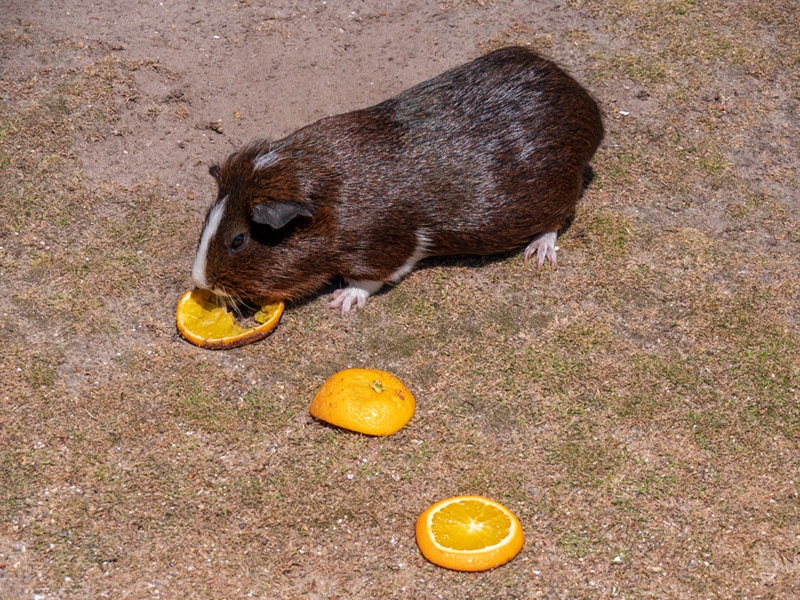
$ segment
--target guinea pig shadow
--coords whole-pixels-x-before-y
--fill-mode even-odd
[[[584,170],[583,174],[582,183],[582,188],[580,196],[582,198],[583,194],[590,185],[595,178],[595,173],[593,169],[590,165],[587,165]]]

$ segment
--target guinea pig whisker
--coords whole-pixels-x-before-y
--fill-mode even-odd
[[[223,290],[226,295],[226,301],[230,309],[235,315],[237,319],[241,321],[245,320],[259,309],[259,306],[247,302],[242,296],[237,293],[228,293],[227,290]]]
[[[242,300],[238,295],[234,299],[234,303],[232,309],[238,319],[241,320],[245,319],[249,307]]]
[[[235,309],[236,305],[236,301],[234,297],[223,287],[215,287],[213,291],[217,298],[220,303],[230,309]]]

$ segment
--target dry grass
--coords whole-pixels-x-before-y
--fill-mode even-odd
[[[1,41],[22,56],[31,45],[54,56],[51,66],[28,79],[6,78],[0,111],[0,374],[0,598],[154,597],[379,598],[696,597],[789,598],[800,595],[800,341],[800,259],[797,120],[800,45],[793,2],[593,1],[568,2],[581,26],[546,34],[521,23],[484,42],[486,47],[527,38],[556,57],[575,49],[588,58],[584,69],[606,112],[608,136],[594,163],[597,176],[561,246],[559,270],[532,276],[519,256],[429,263],[352,318],[329,316],[323,298],[291,308],[267,342],[223,353],[202,351],[180,341],[173,324],[173,305],[184,288],[199,221],[186,222],[187,197],[155,178],[133,186],[85,179],[75,141],[113,136],[119,113],[142,96],[136,84],[140,69],[168,77],[154,62],[127,62],[102,52],[74,67],[87,50],[71,40],[36,41],[36,31],[6,28]],[[521,519],[528,538],[522,555],[502,568],[476,576],[443,571],[422,560],[413,541],[413,522],[428,503],[458,493],[483,493],[507,504]],[[387,439],[372,439],[323,426],[306,415],[315,389],[333,372],[352,365],[392,370],[416,392],[419,411],[407,428]],[[449,12],[495,10],[500,2],[454,3]]]

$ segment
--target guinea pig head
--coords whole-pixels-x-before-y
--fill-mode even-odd
[[[322,268],[315,268],[314,258],[325,245],[325,230],[330,228],[331,222],[326,210],[320,211],[292,158],[284,158],[276,151],[251,147],[229,157],[221,166],[213,165],[209,172],[216,180],[218,188],[217,200],[208,211],[192,269],[195,286],[208,289],[220,295],[259,302],[296,299],[311,294],[327,282],[333,274]]]

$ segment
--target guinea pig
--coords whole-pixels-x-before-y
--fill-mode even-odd
[[[592,95],[555,64],[522,47],[508,47],[490,53],[415,86],[375,106],[322,119],[278,141],[255,141],[209,169],[218,186],[217,200],[208,210],[192,269],[194,284],[221,295],[260,302],[298,299],[313,294],[337,278],[343,278],[348,286],[333,293],[331,307],[346,312],[359,307],[385,284],[398,282],[424,257],[454,255],[490,255],[525,247],[525,263],[535,255],[539,268],[545,260],[556,266],[556,237],[574,215],[590,160],[604,137],[601,113]]]

